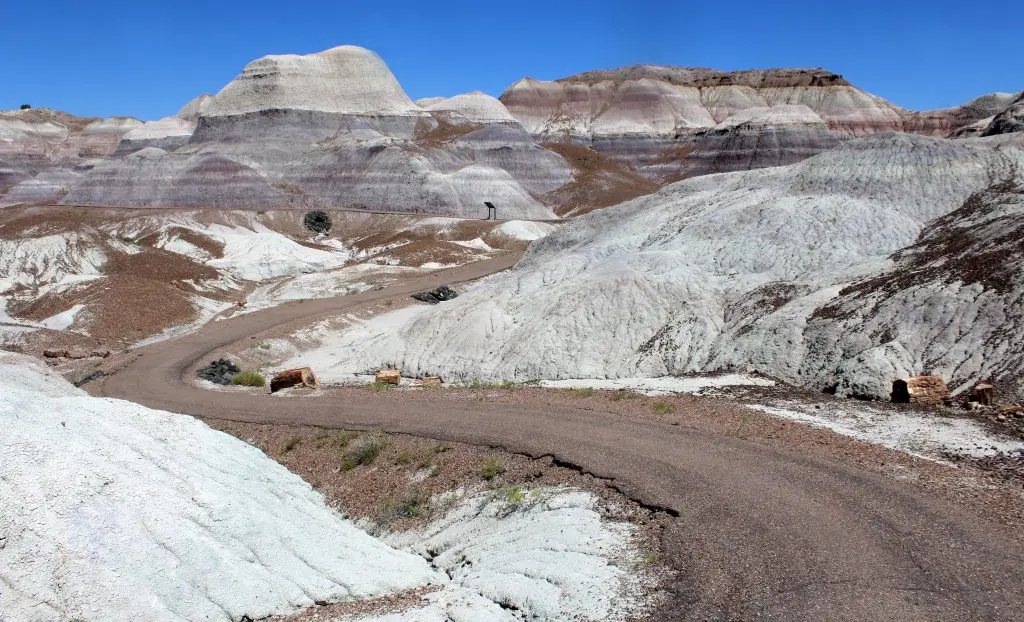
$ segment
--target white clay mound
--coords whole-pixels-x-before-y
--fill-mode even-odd
[[[483,123],[492,123],[496,122],[518,124],[516,120],[504,105],[497,99],[479,91],[463,94],[448,98],[430,98],[421,104],[425,109],[433,111],[453,111],[463,116],[471,121]]]
[[[380,595],[443,580],[421,557],[393,549],[361,531],[325,505],[320,494],[257,449],[187,416],[156,411],[125,401],[93,398],[19,357],[0,357],[0,383],[5,389],[0,411],[3,476],[0,481],[0,613],[8,620],[184,621],[257,619],[313,605],[314,601],[337,601]]]
[[[188,136],[192,134],[195,124],[186,120],[176,117],[166,117],[157,121],[146,122],[144,125],[135,128],[122,135],[122,140],[148,140],[176,136]]]

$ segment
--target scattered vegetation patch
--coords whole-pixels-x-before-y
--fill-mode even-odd
[[[365,385],[366,389],[377,392],[384,391],[391,389],[398,385],[387,383],[377,382],[373,382]]]
[[[670,403],[664,402],[655,402],[652,406],[652,412],[659,414],[667,414],[674,413],[676,409],[674,405]]]
[[[491,457],[484,460],[481,466],[481,476],[486,480],[491,480],[505,472],[506,468],[504,461],[498,458]]]
[[[360,436],[359,432],[335,430],[335,431],[322,430],[318,432],[315,438],[317,448],[332,447],[339,449],[345,449],[354,440]]]
[[[304,215],[303,222],[304,226],[309,230],[317,234],[326,233],[330,231],[332,227],[332,222],[329,216],[323,210],[314,210]]]
[[[634,391],[626,389],[620,389],[611,393],[609,397],[610,401],[616,402],[621,400],[636,399],[644,397],[643,395]]]
[[[264,387],[266,384],[266,380],[264,376],[252,370],[245,370],[233,376],[231,380],[232,384],[253,387]]]
[[[500,382],[487,382],[474,380],[463,384],[461,386],[472,389],[513,389],[518,387],[519,385],[513,382],[504,381]]]
[[[580,398],[588,398],[594,395],[596,391],[592,388],[578,388],[576,389],[572,389],[570,393],[575,397]]]
[[[282,453],[286,453],[290,452],[298,446],[302,441],[302,437],[298,436],[293,436],[287,439],[283,447]]]
[[[377,520],[378,524],[387,525],[397,519],[406,518],[424,518],[429,517],[431,508],[431,499],[429,493],[420,486],[412,486],[406,490],[404,494],[397,499],[386,501]]]
[[[352,444],[345,454],[341,467],[341,471],[348,471],[360,466],[368,466],[374,463],[375,460],[388,445],[388,440],[386,436],[382,434],[375,433],[360,438],[358,442]]]

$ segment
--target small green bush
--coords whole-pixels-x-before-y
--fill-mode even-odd
[[[254,371],[250,370],[244,370],[232,377],[232,382],[234,385],[238,385],[254,387],[263,387],[266,385],[266,381],[265,377]]]
[[[587,398],[592,396],[595,394],[595,390],[592,388],[579,388],[571,390],[571,394],[575,397],[580,398]]]
[[[481,468],[481,476],[486,480],[491,480],[506,471],[505,463],[501,459],[495,458],[488,458],[483,461]]]
[[[20,107],[21,110],[27,110],[32,108],[33,107],[29,104],[22,104]]]
[[[371,465],[386,447],[388,443],[388,439],[383,434],[373,434],[362,437],[358,442],[353,444],[345,454],[343,460],[341,467],[341,471],[346,471],[351,470],[358,466],[366,466]]]
[[[510,506],[517,507],[521,505],[525,500],[527,495],[519,486],[513,485],[506,487],[504,496],[506,504]]]
[[[365,385],[366,389],[377,392],[389,390],[396,386],[389,383],[383,383],[373,382]]]
[[[675,407],[673,404],[664,402],[657,402],[652,405],[652,412],[659,414],[667,414],[675,412]]]

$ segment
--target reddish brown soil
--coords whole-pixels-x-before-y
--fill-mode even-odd
[[[641,176],[628,167],[584,146],[570,143],[545,143],[543,147],[560,155],[568,161],[574,170],[574,177],[572,181],[547,196],[547,202],[557,206],[556,213],[561,217],[576,216],[598,209],[610,206],[657,191],[662,186]]]

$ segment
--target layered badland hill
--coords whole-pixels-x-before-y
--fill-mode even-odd
[[[652,192],[667,182],[706,174],[790,164],[832,148],[850,138],[891,131],[941,136],[979,136],[1011,131],[1020,117],[1011,112],[1015,95],[993,93],[956,108],[922,113],[908,111],[856,88],[841,76],[819,69],[778,69],[732,72],[674,67],[642,66],[585,73],[554,81],[520,80],[497,99],[479,92],[412,101],[380,57],[366,49],[346,45],[312,55],[272,55],[254,61],[216,95],[200,95],[175,116],[146,123],[131,118],[85,119],[44,109],[0,113],[0,204],[51,202],[80,205],[262,209],[315,207],[483,216],[483,200],[499,205],[502,217],[541,219],[580,214]]]
[[[664,182],[706,174],[789,164],[834,147],[843,140],[885,132],[902,132],[948,137],[984,119],[988,123],[1012,103],[1013,94],[997,93],[983,96],[956,108],[926,112],[912,112],[858,89],[841,76],[821,69],[779,69],[724,72],[715,70],[641,65],[614,70],[589,72],[554,81],[520,80],[499,98],[528,131],[542,140],[581,143],[626,164],[653,181]]]

